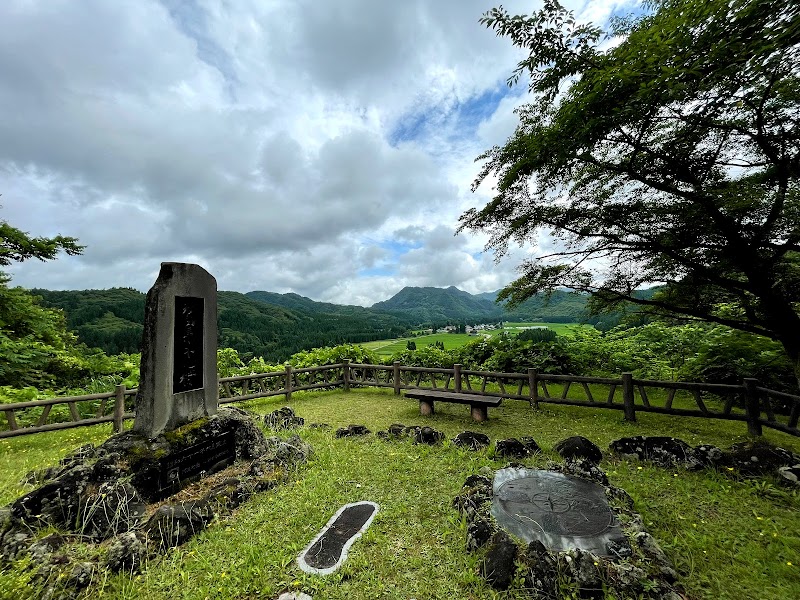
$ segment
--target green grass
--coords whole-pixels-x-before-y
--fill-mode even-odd
[[[439,341],[442,342],[446,350],[448,350],[460,347],[471,341],[479,339],[479,336],[471,336],[467,334],[445,333],[438,333],[415,337],[367,342],[360,344],[364,347],[372,350],[382,357],[389,357],[396,353],[406,349],[408,341],[413,341],[419,349]]]
[[[384,442],[372,435],[358,439],[334,439],[332,432],[303,428],[300,434],[314,446],[313,459],[286,485],[254,497],[230,517],[217,522],[183,546],[150,563],[144,576],[109,576],[102,593],[92,589],[89,597],[142,599],[179,598],[276,598],[283,590],[302,590],[316,598],[336,599],[413,598],[421,599],[522,598],[519,589],[497,595],[475,573],[481,556],[464,552],[465,526],[450,505],[466,477],[486,465],[497,469],[506,461],[494,461],[486,451],[471,453],[446,444],[438,447],[416,446],[409,441]],[[800,496],[780,490],[772,479],[740,480],[713,471],[685,472],[607,458],[602,464],[612,483],[630,492],[647,525],[677,567],[690,599],[787,599],[800,597]],[[419,417],[417,403],[381,390],[356,390],[349,393],[296,393],[290,404],[307,423],[326,422],[336,427],[354,423],[366,424],[374,432],[396,422],[433,425],[451,437],[466,429],[486,432],[493,440],[530,434],[543,446],[544,454],[526,463],[542,466],[555,456],[552,445],[569,435],[585,435],[606,450],[610,441],[625,435],[675,435],[694,445],[705,442],[724,447],[747,438],[744,423],[640,414],[637,424],[625,423],[619,411],[547,405],[534,412],[524,401],[505,401],[501,407],[490,411],[487,423],[472,423],[467,406],[438,404],[435,416]],[[382,506],[369,530],[352,546],[349,559],[338,572],[325,578],[303,574],[293,560],[342,504],[360,500],[376,501]],[[105,426],[0,440],[0,499],[4,504],[27,490],[16,483],[30,469],[51,464],[80,443],[102,441],[111,431]],[[282,398],[251,402],[245,407],[264,414],[286,403]],[[767,430],[768,441],[797,450],[797,439]],[[0,584],[21,575],[12,571]]]
[[[552,323],[542,322],[520,323],[504,322],[504,329],[490,330],[481,332],[476,336],[465,334],[443,333],[432,334],[415,337],[400,338],[374,341],[361,343],[360,345],[373,351],[381,357],[389,357],[398,352],[405,350],[408,341],[414,341],[418,349],[438,341],[443,342],[446,350],[457,348],[477,339],[482,335],[496,336],[502,331],[512,334],[518,334],[526,327],[547,327],[553,330],[558,334],[568,336],[577,329],[585,327],[592,327],[591,325],[571,323]]]

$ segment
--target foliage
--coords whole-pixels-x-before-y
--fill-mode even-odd
[[[394,317],[385,315],[381,318],[365,309],[355,310],[360,307],[342,307],[337,311],[336,306],[310,301],[289,303],[291,307],[267,303],[268,299],[292,296],[261,292],[248,295],[224,291],[218,293],[218,346],[235,348],[245,358],[262,357],[271,362],[282,362],[295,352],[316,347],[381,339],[406,333],[407,326]],[[47,307],[64,309],[68,327],[76,332],[80,340],[90,346],[99,347],[109,354],[139,351],[143,329],[145,294],[131,288],[115,288],[107,290],[60,291],[35,290]]]
[[[316,348],[310,351],[303,351],[293,354],[287,362],[296,368],[300,368],[342,363],[346,359],[354,363],[369,364],[375,364],[379,362],[374,354],[370,351],[358,345],[347,344],[333,347]]]
[[[240,375],[243,367],[245,366],[238,353],[234,348],[218,348],[217,353],[217,368],[218,376],[222,378]]]
[[[448,351],[434,345],[422,346],[416,350],[403,350],[391,356],[389,362],[398,361],[402,364],[408,366],[435,368],[451,368],[456,361],[454,351]]]
[[[458,352],[458,359],[467,369],[500,372],[524,372],[530,368],[543,372],[554,374],[570,373],[574,371],[564,338],[556,337],[551,340],[543,340],[535,341],[522,339],[518,336],[511,336],[503,333],[495,337],[474,342],[463,347]]]
[[[63,389],[85,385],[89,378],[120,373],[122,377],[129,376],[132,366],[124,365],[125,360],[112,359],[100,351],[90,349],[78,342],[76,336],[67,330],[62,311],[42,307],[34,296],[22,288],[8,288],[6,279],[0,277],[0,384],[17,387],[34,386],[45,388]]]
[[[794,382],[792,378],[792,366],[779,343],[762,336],[753,335],[717,325],[706,332],[691,372],[686,374],[686,378],[695,378],[701,381],[720,383],[740,383],[744,377],[752,377],[758,379],[764,387],[795,394]]]
[[[662,322],[653,322],[646,325],[631,328],[619,327],[603,333],[587,328],[578,329],[567,340],[567,347],[575,374],[612,376],[627,371],[638,377],[665,380],[741,384],[743,377],[754,377],[773,390],[792,392],[794,385],[792,367],[780,344],[770,339],[720,325],[697,323],[672,325]]]
[[[368,364],[375,364],[379,362],[373,352],[359,345],[346,344],[333,347],[316,348],[309,351],[301,351],[292,355],[286,362],[296,369],[342,363],[345,359],[353,363]],[[218,373],[220,377],[227,377],[260,373],[281,371],[285,368],[284,364],[269,363],[260,357],[252,358],[246,364],[241,358],[238,352],[232,348],[219,348],[217,354]]]
[[[14,262],[22,262],[31,258],[35,258],[43,261],[54,259],[59,252],[63,250],[69,255],[77,255],[82,253],[84,247],[77,244],[76,238],[68,237],[59,235],[52,238],[36,237],[30,237],[27,233],[9,225],[6,221],[0,220],[0,266],[7,266]]]
[[[517,339],[520,341],[546,342],[554,341],[557,336],[556,332],[549,328],[537,327],[524,330],[517,335]]]
[[[522,263],[522,276],[499,295],[513,303],[561,286],[592,294],[596,303],[607,307],[627,302],[763,335],[781,342],[800,375],[800,164],[800,75],[800,4],[778,0],[654,0],[647,3],[652,12],[630,21],[617,21],[607,36],[620,43],[608,43],[598,27],[581,24],[554,0],[545,0],[543,9],[529,17],[509,15],[502,7],[489,11],[481,21],[529,54],[517,66],[509,84],[529,73],[533,101],[519,111],[519,127],[503,147],[495,147],[478,158],[487,160],[473,186],[497,175],[497,194],[484,208],[464,213],[461,228],[491,232],[489,246],[503,254],[511,241],[524,242],[543,230],[552,231],[561,245],[554,253]],[[667,282],[666,289],[650,299],[637,297],[632,292],[646,283]],[[741,307],[739,314],[719,315],[714,307],[725,300]],[[603,259],[607,272],[590,272],[591,259]]]

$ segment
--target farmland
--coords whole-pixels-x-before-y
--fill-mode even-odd
[[[519,322],[508,322],[500,329],[482,331],[477,335],[450,333],[440,333],[366,342],[360,345],[374,352],[381,357],[387,357],[406,349],[408,341],[412,341],[420,348],[438,342],[442,342],[446,350],[460,347],[483,336],[495,336],[503,332],[515,335],[528,328],[535,327],[546,327],[552,329],[559,335],[570,335],[572,331],[584,327],[592,327],[587,325],[573,323]]]

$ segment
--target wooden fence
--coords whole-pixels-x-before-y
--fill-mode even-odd
[[[764,388],[754,379],[746,379],[739,385],[660,381],[634,378],[631,373],[622,373],[619,378],[609,378],[543,374],[530,369],[525,373],[505,373],[466,370],[457,364],[452,368],[432,368],[405,366],[395,362],[390,366],[346,362],[297,370],[288,365],[281,371],[223,378],[219,379],[219,403],[224,404],[280,395],[290,400],[293,392],[342,388],[347,392],[353,387],[391,387],[398,396],[405,389],[431,389],[492,396],[527,401],[534,409],[544,403],[622,410],[626,421],[636,421],[636,413],[643,412],[742,421],[747,423],[748,431],[753,436],[761,436],[763,426],[799,437],[800,397]],[[9,427],[0,433],[0,438],[112,422],[116,431],[122,430],[124,420],[134,418],[133,412],[126,412],[126,404],[130,409],[137,390],[118,386],[114,392],[0,405]],[[67,405],[70,421],[47,423],[54,405]],[[17,417],[18,410],[32,425],[19,427]]]

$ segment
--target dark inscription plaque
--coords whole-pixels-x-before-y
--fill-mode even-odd
[[[205,475],[211,474],[228,466],[234,462],[236,457],[234,431],[227,431],[195,444],[189,446],[161,460],[159,464],[158,484],[157,489],[159,493],[181,489],[184,485]]]
[[[203,388],[203,344],[204,298],[175,296],[175,305],[174,350],[173,373],[173,394]]]
[[[304,554],[305,563],[316,569],[325,569],[335,566],[341,559],[343,550],[349,541],[360,532],[365,523],[372,517],[376,510],[375,506],[368,504],[359,504],[346,508],[326,531]]]
[[[548,471],[520,469],[505,469],[498,472],[494,486],[494,495],[491,512],[500,526],[527,542],[539,539],[549,550],[556,551],[578,548],[602,555],[608,555],[606,544],[610,541],[622,541],[624,536],[607,502],[603,487],[587,480]]]

